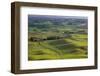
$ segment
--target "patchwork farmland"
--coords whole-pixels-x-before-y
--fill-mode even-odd
[[[87,35],[88,37],[87,30],[88,32],[87,27],[87,18],[85,17],[64,17],[60,16],[62,17],[57,16],[59,17],[49,16],[39,16],[29,15],[28,20],[29,21],[28,24],[28,60],[44,60],[67,59],[72,59],[87,58],[88,56],[88,51],[87,47],[88,48],[87,44],[88,40]]]

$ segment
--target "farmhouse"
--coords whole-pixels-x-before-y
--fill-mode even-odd
[[[40,41],[41,39],[36,37],[32,37],[31,36],[30,41]]]

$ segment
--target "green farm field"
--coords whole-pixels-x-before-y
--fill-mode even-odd
[[[87,28],[87,24],[86,26],[87,21],[86,20],[88,19],[80,18],[74,18],[70,17],[66,18],[58,17],[60,18],[59,21],[54,17],[37,16],[31,15],[29,16],[29,20],[30,20],[28,24],[29,24],[28,39],[28,60],[47,60],[64,59],[80,59],[87,58],[88,56],[88,49],[87,51],[88,43],[88,39]]]

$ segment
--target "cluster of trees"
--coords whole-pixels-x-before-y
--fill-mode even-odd
[[[39,41],[52,40],[61,39],[66,37],[62,36],[64,37],[60,36],[49,36],[51,37],[42,38],[34,37],[30,37],[29,40],[31,41],[35,41],[33,42],[37,41],[35,42]]]
[[[64,34],[75,34],[73,33],[77,34],[75,33],[80,34],[87,34],[87,30],[86,30],[82,29],[84,30],[80,30],[74,31],[75,30],[71,31],[73,30],[69,31],[69,30],[64,31]]]

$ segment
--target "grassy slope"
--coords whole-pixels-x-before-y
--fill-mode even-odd
[[[72,39],[68,38],[59,40],[50,40],[42,42],[29,42],[28,47],[29,47],[28,51],[29,49],[29,58],[28,56],[29,60],[46,60],[50,59],[48,60],[53,59],[66,59],[81,58],[86,58],[87,56],[88,55],[84,53],[87,51],[83,51],[85,50],[79,48],[80,45],[82,47],[87,46],[87,39],[86,41],[87,36],[86,35],[76,34],[77,35],[72,35]],[[80,40],[83,39],[85,40]],[[76,39],[78,40],[75,40]]]

